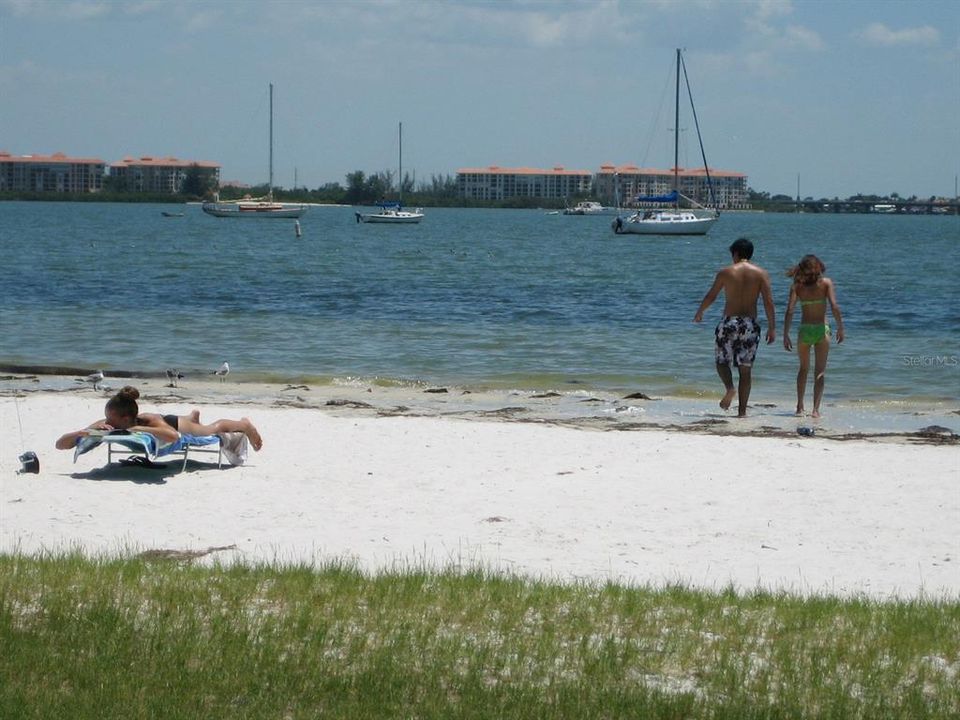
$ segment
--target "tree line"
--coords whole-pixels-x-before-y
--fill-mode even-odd
[[[417,181],[407,172],[400,181],[392,169],[368,174],[359,169],[345,175],[345,185],[338,182],[327,183],[315,189],[273,187],[273,196],[277,201],[348,205],[374,205],[381,202],[396,202],[402,197],[405,206],[446,207],[556,208],[582,200],[598,200],[589,194],[582,197],[559,199],[528,197],[507,198],[502,200],[470,200],[458,197],[457,177],[449,174],[432,174],[428,180]],[[21,191],[0,191],[0,200],[48,200],[135,202],[157,202],[162,203],[211,200],[218,194],[222,201],[267,195],[269,189],[266,184],[249,187],[225,186],[218,188],[214,176],[208,171],[193,165],[186,169],[179,193],[146,192],[137,190],[128,178],[107,175],[103,179],[103,191],[95,193],[64,193]],[[799,203],[824,202],[890,203],[903,202],[925,202],[915,196],[903,198],[896,192],[887,196],[858,194],[843,200],[838,198],[815,200],[811,197],[800,199],[783,194],[773,194],[748,188],[748,201],[753,209],[771,212],[794,212]]]
[[[450,175],[433,175],[427,180],[418,182],[407,172],[400,182],[394,172],[390,170],[368,174],[360,169],[346,175],[344,184],[337,182],[327,183],[315,189],[299,188],[287,189],[275,186],[273,193],[277,200],[292,202],[307,202],[352,205],[373,205],[383,201],[393,202],[400,200],[401,190],[404,204],[410,206],[450,206],[459,205],[456,176]],[[269,189],[266,185],[247,188],[225,186],[220,188],[220,197],[224,200],[238,199],[246,195],[265,195]]]

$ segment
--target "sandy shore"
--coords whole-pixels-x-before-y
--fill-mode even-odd
[[[960,446],[865,440],[838,441],[819,437],[765,437],[657,430],[609,431],[533,422],[506,422],[495,417],[386,416],[343,405],[329,408],[207,403],[199,405],[205,418],[251,416],[266,443],[244,466],[220,470],[204,461],[159,470],[106,466],[106,450],[97,450],[73,462],[72,452],[54,450],[56,437],[101,417],[105,394],[86,389],[0,396],[0,551],[38,552],[74,548],[94,553],[130,553],[155,549],[190,550],[236,546],[210,555],[221,560],[311,562],[347,559],[364,568],[474,565],[547,578],[647,584],[678,582],[705,588],[756,588],[877,597],[960,596]],[[144,411],[185,412],[195,404],[169,398],[161,407],[146,394]],[[41,474],[17,474],[23,449],[39,453]]]

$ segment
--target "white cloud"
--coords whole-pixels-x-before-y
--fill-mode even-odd
[[[873,23],[855,34],[865,44],[884,47],[901,46],[933,46],[939,44],[940,34],[936,28],[929,25],[911,28],[905,28],[898,30],[891,29],[882,23]]]
[[[749,74],[756,77],[761,77],[772,78],[779,75],[780,70],[769,53],[765,51],[752,51],[741,54],[739,61]]]
[[[85,0],[73,0],[69,2],[52,2],[40,0],[2,0],[0,6],[8,9],[15,16],[21,17],[34,16],[46,17],[69,20],[83,20],[100,17],[109,13],[111,8],[108,2]]]
[[[126,15],[135,17],[149,14],[164,9],[161,0],[140,0],[142,1],[132,3],[123,7],[123,11]]]
[[[753,34],[775,53],[778,49],[816,51],[824,50],[825,44],[819,33],[805,26],[793,24],[782,27],[782,22],[793,14],[794,9],[791,0],[760,0],[752,6],[752,10],[744,19],[744,24],[749,33]]]
[[[817,51],[821,50],[826,46],[818,33],[803,26],[788,26],[784,32],[783,37],[791,46],[806,50]]]
[[[185,24],[184,28],[187,33],[197,33],[202,32],[216,25],[222,14],[216,10],[202,10],[191,15]]]
[[[749,30],[762,36],[770,36],[778,34],[772,23],[778,18],[788,16],[794,11],[790,0],[760,0],[753,5],[753,12],[744,19],[744,23]]]
[[[458,6],[453,6],[453,15],[469,25],[484,28],[502,41],[514,42],[518,40],[524,45],[539,48],[557,47],[570,44],[585,44],[600,38],[612,39],[619,36],[624,23],[618,3],[611,0],[599,2],[568,4],[530,3],[478,5],[465,7],[462,15]]]

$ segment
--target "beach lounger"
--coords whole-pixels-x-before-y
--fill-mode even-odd
[[[127,460],[134,460],[129,456],[134,456],[139,464],[150,465],[163,458],[182,455],[183,461],[181,471],[185,470],[190,453],[216,453],[218,458],[217,467],[221,468],[225,459],[228,464],[239,465],[245,461],[247,453],[247,439],[242,433],[228,433],[223,437],[218,435],[200,436],[182,434],[177,441],[164,445],[159,445],[158,441],[153,435],[143,432],[114,432],[107,433],[95,432],[80,439],[75,448],[74,463],[79,456],[105,444],[108,451],[108,464],[114,461],[114,455],[124,456]]]

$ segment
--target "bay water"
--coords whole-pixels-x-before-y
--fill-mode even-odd
[[[960,404],[960,293],[955,275],[960,264],[960,216],[725,213],[707,236],[673,238],[614,235],[610,216],[562,216],[539,210],[431,209],[419,226],[357,225],[352,207],[313,207],[300,221],[300,238],[292,220],[217,219],[203,214],[197,205],[28,202],[0,202],[0,361],[2,365],[87,368],[155,374],[174,366],[188,376],[205,375],[228,359],[235,380],[318,384],[441,385],[465,389],[592,394],[633,392],[715,406],[721,387],[713,365],[713,330],[723,308],[719,299],[699,326],[691,318],[718,269],[729,262],[728,245],[739,236],[749,237],[756,246],[754,261],[770,271],[777,308],[777,342],[758,351],[752,399],[792,409],[797,359],[781,345],[782,319],[790,284],[783,271],[809,252],[823,259],[836,285],[846,324],[847,341],[831,347],[825,402],[838,406],[932,407],[949,414]]]

